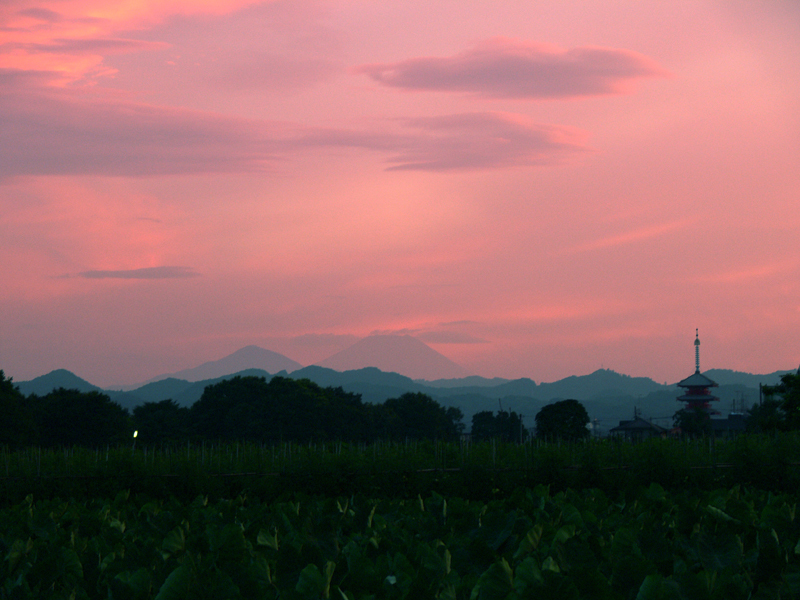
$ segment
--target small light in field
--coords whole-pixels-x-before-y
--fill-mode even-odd
[[[138,430],[135,430],[133,434],[133,438],[136,438],[138,434]]]

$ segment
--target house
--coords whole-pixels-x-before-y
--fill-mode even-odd
[[[635,410],[634,419],[620,421],[619,425],[611,429],[609,433],[613,436],[620,436],[632,441],[641,441],[653,437],[666,437],[669,432],[669,430],[646,420],[639,416],[638,411]]]

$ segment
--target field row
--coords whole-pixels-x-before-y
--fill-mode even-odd
[[[594,487],[606,490],[632,489],[654,481],[668,489],[724,487],[740,484],[766,490],[778,491],[800,489],[800,434],[784,433],[771,436],[743,435],[733,439],[684,441],[656,439],[637,444],[608,439],[563,444],[529,441],[523,444],[416,441],[360,444],[324,443],[266,445],[237,443],[172,446],[129,446],[90,450],[77,447],[57,449],[28,448],[16,451],[0,450],[0,503],[15,503],[33,491],[37,497],[88,497],[112,494],[121,488],[163,497],[175,495],[188,500],[199,494],[230,498],[247,489],[265,499],[292,491],[332,496],[359,492],[381,497],[439,493],[478,499],[492,498],[492,489],[505,493],[519,486],[551,485],[558,489]]]
[[[36,501],[32,498],[0,511],[0,596],[10,598],[274,598],[366,600],[372,598],[512,599],[525,598],[738,598],[796,597],[800,592],[800,519],[796,519],[797,497],[734,489],[704,493],[668,492],[654,483],[632,495],[608,496],[597,489],[552,493],[547,486],[516,490],[510,497],[486,503],[433,494],[412,500],[372,500],[364,496],[325,499],[297,496],[290,501],[263,503],[244,496],[213,502],[201,496],[189,503],[118,494],[114,500],[69,501]]]

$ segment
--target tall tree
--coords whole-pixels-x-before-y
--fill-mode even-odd
[[[446,409],[440,405],[429,396],[425,394],[408,392],[399,397],[386,400],[383,405],[383,410],[392,413],[394,418],[389,417],[389,421],[393,421],[394,425],[393,437],[401,438],[406,437],[417,439],[457,439],[463,427],[460,427],[463,415],[459,409],[455,408]]]
[[[34,443],[35,439],[35,430],[33,414],[24,396],[12,382],[12,378],[6,378],[4,372],[0,369],[0,446],[7,445],[14,448]]]
[[[772,433],[783,428],[785,421],[785,416],[782,409],[782,403],[777,399],[769,397],[758,404],[754,404],[748,412],[746,424],[747,430],[751,432]]]
[[[492,411],[481,411],[474,414],[472,418],[471,438],[473,442],[479,442],[489,440],[497,435],[497,426],[495,417]]]
[[[674,427],[680,430],[682,436],[692,438],[696,438],[711,435],[712,431],[712,425],[710,416],[708,411],[701,406],[696,407],[680,409],[674,415],[673,419]]]
[[[159,444],[157,443],[184,441],[189,437],[189,409],[181,406],[171,399],[155,402],[147,402],[133,409],[133,419],[135,428],[138,432],[138,440],[142,443]]]
[[[537,433],[537,437],[547,440],[576,440],[588,437],[590,432],[586,427],[589,422],[589,417],[583,405],[575,399],[567,399],[544,406],[535,417]]]
[[[496,415],[490,411],[482,411],[473,415],[472,422],[472,440],[478,442],[494,438],[509,442],[518,442],[522,441],[526,438],[527,433],[524,429],[520,415],[513,411],[509,412],[501,410]]]

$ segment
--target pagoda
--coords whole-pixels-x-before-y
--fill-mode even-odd
[[[719,398],[712,395],[709,391],[709,388],[718,387],[718,384],[700,372],[699,353],[699,349],[700,343],[698,330],[696,330],[696,338],[694,342],[695,348],[695,356],[696,368],[694,374],[679,382],[678,386],[685,389],[685,393],[677,398],[677,401],[685,403],[685,410],[689,411],[702,410],[709,414],[720,414],[711,408],[710,402],[715,401],[719,401]]]

